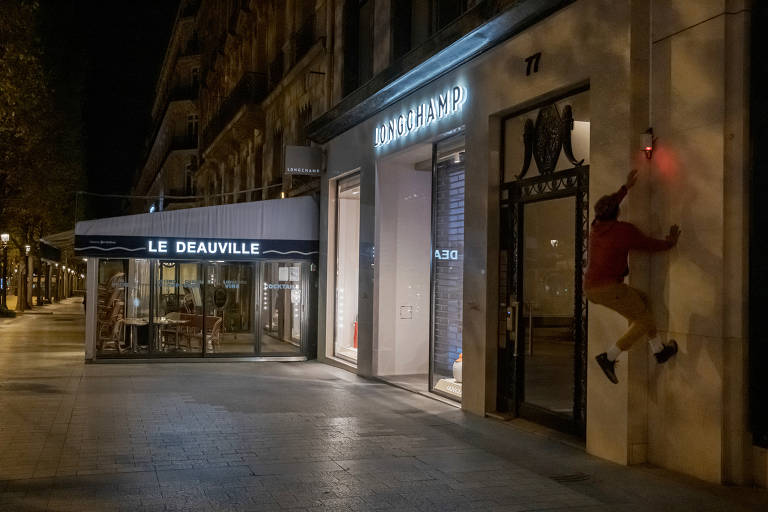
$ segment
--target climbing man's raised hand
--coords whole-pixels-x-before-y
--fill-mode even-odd
[[[672,225],[670,228],[669,233],[666,238],[666,240],[670,242],[674,245],[676,244],[681,233],[681,231],[678,225]]]
[[[628,174],[626,179],[625,186],[627,189],[631,189],[634,184],[636,183],[637,179],[638,170],[636,169],[632,169]]]

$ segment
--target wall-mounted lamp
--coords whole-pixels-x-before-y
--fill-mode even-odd
[[[8,233],[3,233],[1,234],[0,235],[0,241],[1,241],[3,246],[7,245],[8,242],[10,238]]]
[[[647,159],[651,159],[654,147],[655,139],[653,135],[653,130],[651,126],[642,134],[642,145]]]
[[[31,246],[27,244],[26,246],[25,244],[25,254],[28,255],[29,255],[31,248]]]

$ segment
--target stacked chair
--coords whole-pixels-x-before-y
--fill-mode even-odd
[[[98,350],[102,352],[106,349],[113,349],[120,353],[127,349],[123,345],[125,337],[125,326],[124,322],[125,308],[124,293],[125,289],[122,285],[124,281],[125,273],[119,272],[111,277],[105,285],[100,285],[98,290],[97,337]]]

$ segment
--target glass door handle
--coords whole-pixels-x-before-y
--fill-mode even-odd
[[[506,323],[506,328],[513,343],[514,350],[513,354],[517,357],[518,351],[518,318],[519,302],[513,300],[507,308]]]
[[[527,305],[528,317],[528,327],[527,331],[528,345],[528,350],[529,356],[533,356],[533,340],[532,336],[533,330],[533,309],[536,303],[532,302],[528,302],[524,304]]]

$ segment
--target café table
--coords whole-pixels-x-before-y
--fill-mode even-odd
[[[138,326],[143,326],[149,324],[149,319],[146,317],[128,317],[124,319],[125,325],[130,326],[130,339],[129,341],[132,353],[136,353],[138,348],[136,343],[137,339],[137,330]]]
[[[160,329],[166,327],[175,327],[175,349],[179,350],[179,327],[190,322],[186,320],[164,317],[159,317],[154,320],[154,325],[157,330],[156,335],[157,345],[159,349],[162,343]]]

